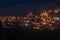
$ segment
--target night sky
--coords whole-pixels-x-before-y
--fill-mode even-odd
[[[31,11],[32,12],[38,12],[43,8],[48,8],[53,7],[60,6],[60,0],[4,0],[0,1],[0,15],[16,15],[14,16],[22,15],[26,14],[26,13]]]

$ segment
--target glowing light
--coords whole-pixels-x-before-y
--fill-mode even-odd
[[[27,21],[28,24],[30,21]]]
[[[54,17],[54,20],[60,20],[60,18],[58,17]]]
[[[24,19],[27,19],[27,17],[24,17]]]
[[[51,23],[55,23],[55,21],[51,21]]]
[[[50,22],[48,19],[47,22]]]
[[[38,17],[39,16],[35,15],[35,19],[38,19]]]
[[[37,29],[38,29],[39,31],[40,27],[36,26],[32,28]]]
[[[52,26],[52,24],[49,24],[49,26]]]
[[[31,13],[30,11],[30,15],[34,15]]]
[[[55,13],[58,13],[58,10],[55,10]]]
[[[27,23],[31,22],[28,20],[23,20],[23,22]]]
[[[42,21],[46,21],[46,19],[42,18],[41,17]]]
[[[30,11],[30,13],[26,15],[28,17],[33,16],[33,15]]]
[[[46,22],[42,22],[43,25],[48,24]]]
[[[33,25],[40,25],[40,23],[36,22],[32,22]]]
[[[49,12],[52,12],[52,10],[49,10]]]
[[[26,26],[28,26],[27,22],[25,25]]]
[[[56,13],[60,12],[60,9],[56,9],[58,10],[51,10],[45,11],[43,10],[42,14],[41,12],[39,16],[39,14],[37,15],[33,15],[31,12],[25,16],[20,16],[22,17],[18,16],[19,17],[15,16],[0,16],[0,20],[3,22],[8,21],[12,21],[10,22],[15,21],[16,21],[16,20],[24,24],[21,24],[21,26],[26,26],[26,27],[30,25],[30,24],[27,23],[31,23],[34,27],[31,28],[37,29],[41,29],[39,28],[44,26],[46,29],[47,27],[51,29],[52,30],[54,30],[53,24],[54,25],[56,21],[56,25],[57,23],[60,19],[59,16],[56,16],[54,17],[53,15],[49,15],[49,12],[54,12],[55,14],[56,15]],[[33,19],[33,23],[32,21]],[[57,15],[58,15],[58,14],[57,13]],[[51,18],[51,16],[52,16],[52,17]]]
[[[5,22],[4,18],[2,21],[3,22]]]
[[[41,13],[41,16],[48,16],[48,13],[46,11],[43,13]]]

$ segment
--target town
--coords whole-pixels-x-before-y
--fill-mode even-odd
[[[59,17],[60,13],[60,9],[53,9],[55,10],[50,10],[46,11],[46,10],[41,12],[41,13],[38,14],[38,12],[35,16],[34,13],[31,12],[26,14],[27,15],[21,16],[0,16],[0,20],[4,26],[5,25],[7,24],[5,23],[13,25],[15,24],[16,25],[17,24],[22,27],[23,26],[28,27],[32,27],[34,29],[40,29],[40,30],[44,29],[48,29],[53,30],[57,28],[58,28],[57,25],[59,26],[60,22],[60,15]]]

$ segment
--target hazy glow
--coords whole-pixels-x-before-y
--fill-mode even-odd
[[[59,20],[60,18],[58,17],[54,17],[54,20]]]
[[[27,22],[25,25],[26,26],[28,26]]]
[[[58,10],[55,10],[55,13],[58,13]]]
[[[30,24],[35,25],[31,28],[38,29],[42,29],[40,28],[44,26],[46,29],[46,27],[52,29],[50,30],[54,30],[54,24],[56,24],[57,24],[57,21],[60,21],[60,17],[58,16],[53,16],[53,14],[51,18],[51,15],[48,13],[52,12],[56,13],[60,12],[60,9],[56,9],[58,10],[55,10],[51,11],[53,10],[45,11],[44,11],[39,14],[35,15],[32,13],[31,12],[24,16],[19,17],[21,16],[0,16],[0,20],[3,22],[8,21],[12,22],[13,21],[17,21],[22,23],[26,26],[30,26],[29,25],[28,23],[32,23]],[[32,20],[33,20],[33,21],[32,22]],[[55,23],[55,22],[56,22],[56,23]]]

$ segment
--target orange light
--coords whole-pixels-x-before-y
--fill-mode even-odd
[[[48,13],[46,11],[43,13],[41,13],[41,16],[48,16]]]
[[[53,21],[51,21],[51,23],[56,23]]]
[[[42,21],[46,21],[46,19],[42,18],[41,19]]]
[[[55,10],[55,13],[58,13],[58,10]]]
[[[31,13],[30,11],[30,15],[34,15]]]
[[[36,14],[35,16],[36,20],[38,17]]]
[[[52,24],[49,24],[49,26],[52,26]]]
[[[40,25],[40,23],[36,22],[32,22],[33,25]]]
[[[52,10],[49,10],[49,12],[52,12]]]
[[[27,19],[27,17],[24,17],[24,19]]]
[[[48,24],[46,22],[42,22],[43,25]]]
[[[41,28],[38,26],[36,26],[32,28],[39,30]]]

